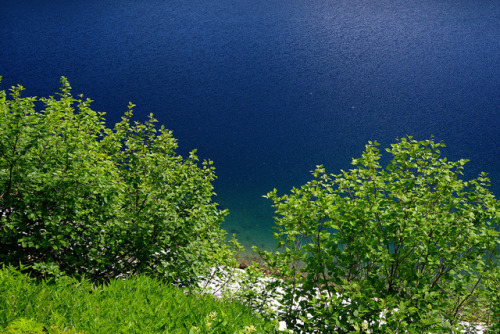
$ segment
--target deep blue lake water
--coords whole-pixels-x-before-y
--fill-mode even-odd
[[[219,178],[216,184],[217,201],[232,212],[223,226],[231,233],[235,232],[246,246],[272,247],[273,209],[263,195],[276,187],[281,194],[310,180],[309,171],[321,163],[332,173],[349,168],[352,157],[359,157],[368,140],[376,140],[386,147],[398,137],[412,135],[417,139],[427,139],[432,135],[449,146],[442,153],[450,159],[468,158],[467,177],[475,177],[481,171],[489,173],[495,195],[500,197],[500,1],[496,0],[225,0],[168,0],[4,1],[0,2],[0,73],[3,77],[2,90],[18,83],[24,85],[29,95],[45,96],[55,94],[63,74],[71,83],[75,94],[82,93],[94,100],[93,109],[107,112],[109,126],[120,119],[130,100],[136,104],[136,117],[143,121],[151,111],[179,140],[182,155],[197,147],[200,157],[213,159]]]

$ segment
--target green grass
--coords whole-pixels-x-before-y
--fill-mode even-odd
[[[60,333],[65,331],[91,333],[209,333],[275,333],[275,323],[267,322],[248,308],[238,303],[221,300],[209,295],[188,295],[181,289],[141,276],[125,280],[113,280],[105,285],[94,285],[87,280],[79,280],[63,277],[50,281],[37,281],[11,268],[3,268],[0,272],[0,333]],[[33,329],[17,330],[28,327]]]

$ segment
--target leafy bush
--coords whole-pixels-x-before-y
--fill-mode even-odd
[[[276,224],[279,253],[261,252],[264,258],[282,280],[274,282],[269,288],[283,287],[284,295],[282,312],[289,328],[310,333],[349,332],[396,333],[432,333],[457,331],[469,309],[484,309],[484,321],[492,314],[488,308],[496,293],[498,309],[498,286],[492,280],[498,264],[495,260],[498,250],[499,203],[488,190],[489,181],[483,173],[476,179],[464,182],[461,176],[466,160],[451,162],[441,157],[439,148],[445,146],[432,140],[416,141],[409,137],[400,140],[385,150],[393,157],[384,169],[380,163],[381,156],[376,143],[369,142],[361,158],[353,159],[354,168],[336,175],[327,175],[322,165],[312,172],[314,179],[298,189],[294,188],[289,195],[278,197],[276,189],[265,196],[272,200],[277,213]]]
[[[133,104],[113,129],[105,127],[104,113],[98,113],[89,108],[92,100],[72,97],[68,81],[63,76],[61,90],[57,97],[41,98],[21,97],[22,86],[13,87],[9,98],[4,90],[0,94],[0,262],[16,265],[28,265],[39,273],[83,274],[96,280],[143,273],[172,282],[187,284],[193,283],[200,271],[231,258],[231,251],[225,244],[224,231],[219,228],[227,211],[221,211],[212,199],[213,193],[214,168],[211,161],[205,161],[200,165],[194,150],[185,159],[176,153],[177,143],[171,132],[163,127],[157,130],[153,116],[143,123],[131,121]],[[34,104],[42,102],[43,109],[36,112]]]
[[[83,279],[78,280],[64,276],[46,281],[37,281],[11,268],[2,268],[0,272],[0,332],[13,333],[177,333],[197,333],[201,334],[216,333],[241,334],[250,333],[275,333],[276,323],[266,321],[241,304],[218,299],[210,295],[200,295],[187,294],[185,290],[140,275],[127,279],[112,279],[106,284],[92,284],[89,280]]]
[[[481,314],[482,318],[486,318],[486,322],[491,325],[488,327],[491,333],[500,333],[500,265],[496,264],[498,265],[491,271],[487,273],[488,277],[484,285],[483,296],[481,296],[485,301],[485,309],[481,309],[475,314]]]

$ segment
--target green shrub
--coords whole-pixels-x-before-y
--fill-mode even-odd
[[[477,312],[475,313],[482,315],[482,318],[485,319],[488,324],[490,324],[489,329],[491,333],[500,333],[500,264],[495,269],[487,273],[488,277],[484,285],[485,289],[484,289],[482,299],[485,300],[485,307]]]
[[[225,244],[224,231],[219,228],[227,211],[221,211],[212,199],[213,193],[214,168],[211,161],[204,161],[200,166],[194,150],[185,159],[176,153],[177,143],[171,132],[163,127],[156,130],[152,114],[144,123],[131,121],[133,104],[113,129],[105,127],[104,113],[98,113],[90,109],[91,101],[80,95],[77,99],[71,95],[69,82],[63,77],[61,90],[57,97],[41,98],[21,97],[22,86],[13,87],[9,98],[5,91],[0,91],[0,261],[4,263],[30,265],[33,270],[44,274],[62,272],[71,275],[85,275],[95,280],[103,280],[122,275],[146,274],[176,283],[191,284],[204,269],[231,258],[231,251]],[[36,112],[35,103],[43,104],[42,110]]]
[[[202,334],[215,333],[241,334],[248,333],[275,333],[276,323],[266,321],[241,304],[218,299],[210,295],[193,295],[184,290],[148,277],[139,275],[128,279],[112,279],[106,284],[93,284],[88,280],[71,278],[63,276],[45,281],[38,281],[10,268],[3,268],[0,272],[0,332],[13,333],[128,333],[167,333],[171,334],[198,333]]]
[[[493,314],[490,305],[495,305],[498,318],[498,273],[494,283],[493,278],[498,265],[495,259],[498,249],[499,203],[488,190],[489,181],[483,173],[475,180],[464,181],[461,176],[466,160],[451,162],[441,156],[439,148],[445,145],[430,140],[418,142],[409,137],[400,140],[385,150],[393,157],[384,169],[380,163],[381,155],[376,142],[368,144],[361,158],[353,160],[354,168],[337,175],[327,175],[322,165],[312,172],[314,179],[298,189],[294,188],[289,195],[278,197],[276,189],[267,195],[274,203],[278,215],[276,219],[279,253],[261,252],[267,262],[283,280],[275,282],[270,288],[283,287],[285,294],[282,312],[289,328],[299,331],[327,333],[331,332],[348,333],[369,330],[373,333],[433,333],[458,331],[459,323],[468,319],[467,312],[474,309],[485,310],[484,322]],[[496,293],[496,304],[491,304]]]

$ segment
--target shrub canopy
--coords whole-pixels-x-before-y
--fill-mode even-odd
[[[231,257],[220,225],[228,211],[221,211],[212,199],[213,195],[214,168],[211,161],[205,161],[200,165],[194,150],[186,159],[175,153],[177,142],[170,131],[162,126],[158,131],[152,114],[145,123],[131,122],[133,103],[113,129],[105,126],[104,113],[97,113],[90,108],[91,100],[72,96],[69,82],[63,76],[61,91],[54,98],[21,97],[22,86],[13,87],[9,98],[4,90],[0,94],[0,261],[16,265],[29,265],[40,272],[62,271],[67,274],[84,274],[98,280],[139,273],[143,273],[173,282],[188,284],[196,279],[201,270]],[[36,101],[42,101],[43,110],[35,111]]]
[[[381,154],[377,148],[378,143],[370,141],[361,157],[353,160],[354,168],[336,175],[327,175],[322,165],[313,171],[313,180],[283,196],[278,196],[276,189],[266,196],[273,201],[277,213],[276,224],[279,253],[261,252],[269,264],[284,280],[273,283],[274,287],[281,286],[286,291],[283,310],[289,328],[311,332],[331,332],[348,333],[370,328],[372,332],[387,333],[408,331],[414,333],[451,332],[471,309],[483,310],[483,320],[489,317],[494,299],[498,309],[498,263],[494,262],[498,249],[499,203],[488,189],[489,181],[484,173],[475,180],[465,181],[461,178],[466,159],[452,162],[441,156],[439,149],[445,145],[430,140],[416,141],[409,137],[400,140],[386,150],[392,158],[385,168],[380,165]],[[294,307],[299,302],[300,310]]]

